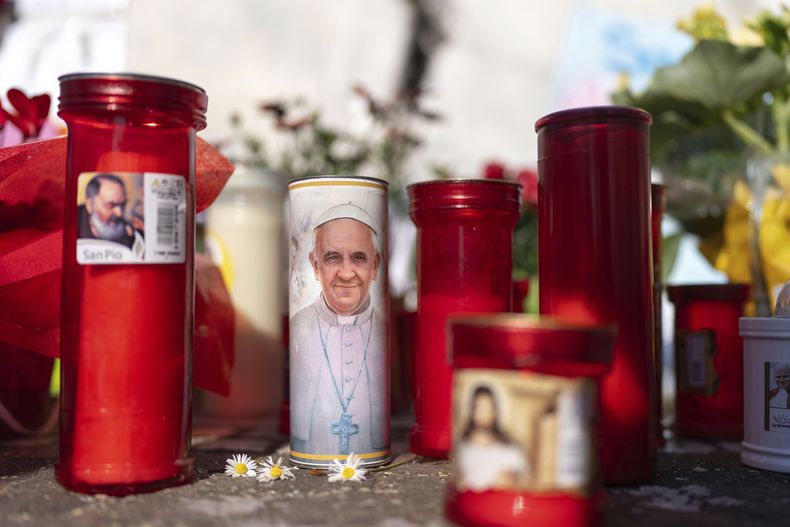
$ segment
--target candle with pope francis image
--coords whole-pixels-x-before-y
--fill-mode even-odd
[[[303,467],[326,468],[336,459],[345,460],[352,454],[360,458],[363,466],[381,465],[390,461],[390,401],[389,310],[387,275],[387,183],[377,179],[347,176],[325,176],[292,180],[289,185],[289,337],[290,381],[290,457],[292,462]]]

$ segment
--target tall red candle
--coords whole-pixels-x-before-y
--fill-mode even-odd
[[[447,487],[446,515],[459,525],[480,526],[587,527],[599,523],[601,495],[597,455],[599,398],[598,383],[608,367],[614,336],[613,328],[570,324],[544,317],[540,319],[517,315],[466,315],[452,318],[449,323],[454,371],[454,453],[455,477]]]
[[[677,383],[675,431],[681,435],[709,439],[723,439],[740,440],[743,434],[743,341],[739,334],[739,318],[743,316],[743,305],[748,300],[749,288],[747,284],[705,284],[668,287],[669,298],[675,305],[675,366]]]
[[[619,107],[599,107],[567,110],[545,116],[537,122],[539,171],[539,284],[540,312],[573,320],[617,325],[618,331],[611,371],[602,382],[603,472],[607,483],[635,483],[651,480],[656,472],[655,383],[653,344],[653,285],[650,231],[650,189],[648,147],[649,114],[639,109]]]
[[[651,232],[653,263],[654,291],[654,358],[656,382],[656,425],[658,446],[664,446],[662,418],[663,393],[662,386],[663,360],[662,299],[663,288],[662,271],[662,242],[661,224],[666,208],[666,189],[664,185],[652,183],[651,188]]]
[[[451,391],[452,371],[446,355],[446,322],[449,314],[470,312],[510,312],[512,301],[512,235],[519,216],[521,198],[520,185],[499,180],[452,180],[420,183],[409,187],[410,214],[417,227],[417,255],[418,306],[415,324],[415,406],[416,422],[410,433],[410,447],[415,454],[447,459],[451,446]]]
[[[196,131],[205,127],[206,92],[191,84],[162,78],[122,74],[78,74],[61,77],[60,114],[69,129],[64,224],[61,347],[62,364],[60,454],[55,476],[64,487],[80,492],[119,495],[148,491],[191,481],[195,465],[190,454],[191,412],[191,365],[194,293],[193,289],[195,145]]]

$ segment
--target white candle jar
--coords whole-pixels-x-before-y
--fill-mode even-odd
[[[744,464],[757,468],[790,474],[790,282],[787,282],[779,295],[774,317],[749,318],[745,317],[739,320],[740,334],[744,340],[744,437],[741,460]]]
[[[286,177],[261,169],[238,164],[235,172],[208,214],[206,244],[212,259],[220,269],[231,296],[235,311],[235,358],[231,378],[231,391],[228,397],[205,393],[202,398],[204,413],[223,420],[246,421],[274,415],[278,412],[282,400],[285,351],[282,341],[282,324],[284,280],[283,227],[283,207],[286,191]]]

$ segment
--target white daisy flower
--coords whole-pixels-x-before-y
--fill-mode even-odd
[[[243,477],[256,477],[257,473],[256,470],[258,466],[256,461],[246,454],[237,454],[226,460],[225,474],[234,477],[232,478]]]
[[[333,464],[329,468],[330,474],[328,478],[330,482],[341,481],[361,481],[365,479],[366,470],[359,467],[361,462],[361,458],[352,453],[348,457],[345,463],[341,463],[338,459],[333,459]]]
[[[294,478],[293,470],[298,470],[295,468],[286,467],[282,465],[282,457],[277,458],[279,459],[275,463],[270,455],[267,460],[263,463],[258,475],[258,481],[265,482],[271,482],[277,480],[282,480]]]

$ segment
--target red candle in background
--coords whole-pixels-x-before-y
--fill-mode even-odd
[[[417,227],[417,263],[418,305],[415,323],[415,406],[416,422],[410,433],[410,445],[412,452],[430,457],[447,458],[451,447],[451,391],[452,371],[446,355],[446,322],[449,314],[471,312],[510,312],[512,301],[512,236],[519,215],[521,199],[520,185],[499,180],[451,180],[420,183],[408,187],[411,217]]]
[[[743,305],[748,300],[749,286],[744,284],[710,284],[702,285],[668,286],[669,299],[675,304],[675,367],[677,384],[675,430],[680,435],[709,439],[721,439],[740,440],[743,434],[743,346],[738,327],[739,318],[743,316]]]
[[[656,381],[656,424],[658,447],[664,446],[662,418],[663,414],[663,392],[662,388],[663,358],[662,301],[663,286],[662,273],[662,242],[661,224],[666,208],[666,188],[660,184],[652,183],[651,188],[651,232],[653,263],[654,291],[653,295],[654,305],[654,357]]]
[[[638,108],[598,107],[562,111],[544,117],[537,122],[539,161],[539,263],[539,297],[541,313],[577,321],[617,325],[618,334],[614,348],[612,368],[602,384],[602,462],[605,482],[619,484],[643,482],[653,479],[656,470],[655,389],[653,326],[653,284],[650,231],[650,189],[648,147],[650,115]]]
[[[522,279],[514,280],[513,287],[513,313],[525,313],[525,308],[524,304],[529,293],[529,278],[524,278]]]
[[[613,328],[568,324],[546,317],[540,319],[517,315],[456,316],[450,320],[451,350],[454,369],[454,426],[456,433],[453,449],[455,478],[449,483],[445,508],[448,518],[461,525],[529,526],[538,527],[585,527],[599,524],[602,495],[596,444],[598,440],[597,416],[600,406],[598,382],[607,370],[615,334]],[[488,412],[481,404],[484,397],[489,397]]]
[[[23,436],[36,432],[46,423],[47,419],[54,410],[49,391],[54,359],[0,342],[0,402],[9,415],[0,415],[0,440]]]
[[[119,495],[153,490],[191,481],[195,465],[190,455],[191,413],[191,364],[194,296],[193,277],[195,197],[194,192],[196,131],[205,127],[206,92],[188,83],[147,76],[104,74],[80,74],[61,77],[60,115],[67,123],[69,132],[64,223],[61,345],[62,371],[60,437],[60,458],[55,477],[65,487],[80,492]],[[119,264],[89,264],[77,262],[90,256],[77,246],[96,233],[93,214],[87,207],[88,189],[83,191],[91,228],[90,234],[81,229],[78,186],[86,175],[99,172],[113,174],[124,182],[128,203],[120,203],[124,196],[93,203],[93,209],[112,206],[138,233],[133,214],[144,221],[145,261]],[[145,204],[131,202],[133,183],[145,181]],[[97,198],[101,198],[104,184],[117,189],[116,181],[102,180]],[[175,196],[173,208],[164,211],[165,198]],[[156,255],[170,244],[174,255]],[[120,244],[102,240],[112,252]],[[177,263],[152,263],[169,258]],[[173,195],[152,194],[158,189]],[[149,198],[157,206],[149,209]],[[117,225],[115,218],[105,225]]]
[[[282,343],[284,356],[283,381],[283,399],[281,404],[278,422],[278,432],[284,435],[290,435],[290,387],[289,350],[289,333],[290,325],[287,313],[282,315],[281,321],[282,329]]]

